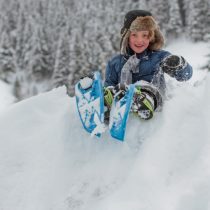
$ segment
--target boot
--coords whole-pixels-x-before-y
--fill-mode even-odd
[[[126,86],[123,84],[119,84],[121,83],[117,84],[119,85],[113,86],[104,87],[104,103],[105,109],[104,114],[105,122],[109,122],[109,119],[111,108],[113,101],[114,96],[118,97],[119,99],[123,97],[125,94],[126,90]]]
[[[147,92],[142,92],[140,86],[137,86],[133,97],[133,103],[131,109],[131,111],[141,118],[141,119],[148,120],[152,118],[153,117],[154,109],[155,109],[154,100],[152,96]]]

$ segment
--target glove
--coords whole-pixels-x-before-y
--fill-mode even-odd
[[[182,69],[186,67],[187,63],[185,59],[181,56],[174,55],[170,55],[163,59],[163,60],[160,65],[161,69],[162,67],[163,72],[167,73],[168,74],[172,77],[174,77],[177,72]]]

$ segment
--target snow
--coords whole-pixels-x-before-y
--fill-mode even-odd
[[[86,77],[80,80],[80,84],[83,89],[87,89],[87,88],[91,87],[92,83],[93,83],[93,79],[89,78],[90,77]]]
[[[162,113],[156,113],[152,120],[144,122],[133,117],[129,119],[125,141],[122,142],[112,139],[107,131],[101,138],[92,137],[82,128],[76,108],[75,99],[67,96],[64,87],[53,90],[25,100],[5,108],[0,114],[0,209],[5,210],[101,210],[195,210],[210,210],[210,141],[210,134],[208,129],[210,125],[210,97],[209,93],[210,85],[210,76],[208,72],[197,69],[206,62],[207,44],[203,43],[193,44],[184,40],[180,40],[167,48],[184,56],[194,67],[193,79],[185,83],[178,83],[169,77],[167,82],[172,95],[166,100]]]

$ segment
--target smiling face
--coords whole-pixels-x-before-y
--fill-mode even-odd
[[[132,50],[136,53],[142,53],[149,45],[150,40],[149,35],[149,31],[131,31],[129,37],[129,45]]]

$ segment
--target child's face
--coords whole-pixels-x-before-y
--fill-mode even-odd
[[[150,40],[149,37],[149,31],[138,31],[136,32],[131,32],[129,38],[129,45],[134,52],[137,53],[142,53],[149,45]]]

